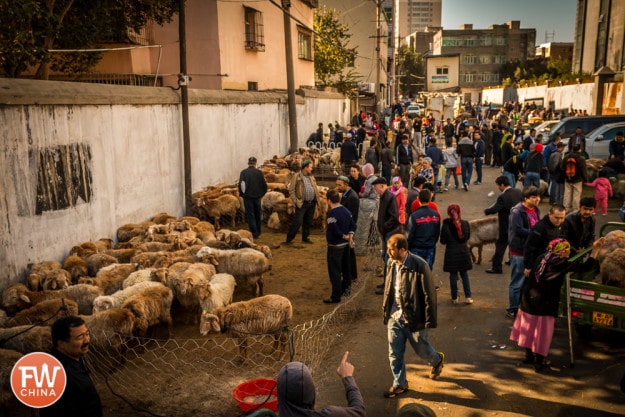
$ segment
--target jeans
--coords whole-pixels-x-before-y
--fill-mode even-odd
[[[564,197],[564,183],[558,183],[552,180],[549,187],[550,204],[562,204]]]
[[[509,287],[509,305],[507,309],[508,312],[516,314],[518,309],[521,297],[521,290],[525,280],[524,269],[524,257],[522,256],[510,255],[511,275]]]
[[[462,178],[463,184],[469,184],[470,181],[472,176],[473,164],[473,157],[462,157],[461,160],[461,168]]]
[[[244,205],[246,213],[246,218],[250,232],[251,232],[254,238],[258,238],[261,233],[261,198],[244,198]]]
[[[391,178],[392,172],[391,166],[383,165],[382,164],[382,169],[381,171],[382,177],[386,178],[387,186],[390,185]]]
[[[328,246],[327,251],[327,260],[328,272],[332,288],[332,292],[331,296],[332,300],[340,300],[343,292],[342,277],[344,270],[345,263],[344,262],[344,255],[345,251],[348,247],[346,244],[345,246],[339,247]],[[344,279],[349,279],[349,277],[345,275]]]
[[[536,188],[540,188],[540,174],[537,172],[526,172],[523,184],[524,188],[530,185],[534,185]]]
[[[410,248],[410,252],[411,252],[425,260],[431,270],[432,270],[435,257],[436,248],[435,247],[433,248],[424,249],[418,248]]]
[[[453,168],[446,168],[445,183],[444,185],[446,189],[449,186],[450,178],[453,174],[454,182],[457,189],[459,185],[458,181],[458,177],[456,173],[456,169],[455,167]]]
[[[479,157],[475,158],[475,168],[477,176],[477,181],[481,183],[482,181],[482,171],[483,161],[483,157]]]
[[[314,215],[316,207],[316,200],[309,202],[303,202],[302,207],[296,209],[293,219],[287,234],[286,241],[289,242],[293,240],[299,229],[302,225],[302,240],[308,239],[310,234],[310,228]]]
[[[506,170],[502,171],[502,175],[504,175],[508,178],[510,182],[510,186],[515,189],[516,181],[514,174],[508,171],[504,171]]]
[[[449,278],[450,282],[451,298],[455,300],[458,298],[458,287],[457,283],[459,275],[462,280],[462,282],[465,298],[471,298],[471,292],[469,278],[467,271],[460,271],[458,272],[450,272]]]
[[[416,354],[424,360],[431,366],[438,365],[442,359],[441,355],[430,345],[428,340],[429,334],[429,329],[424,329],[415,332],[411,332],[407,324],[403,321],[397,321],[390,317],[387,324],[389,348],[389,360],[391,369],[393,376],[393,387],[407,387],[406,371],[404,355],[405,353],[406,341],[409,341]]]

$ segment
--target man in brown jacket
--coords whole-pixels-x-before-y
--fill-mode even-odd
[[[289,229],[287,233],[285,244],[290,244],[299,230],[302,225],[302,243],[313,243],[309,238],[310,232],[310,228],[314,215],[316,207],[320,202],[319,194],[315,179],[312,173],[313,167],[310,160],[304,160],[301,165],[301,170],[293,177],[289,186],[289,193],[295,205],[295,212]]]

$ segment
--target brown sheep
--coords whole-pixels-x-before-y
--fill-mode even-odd
[[[621,288],[625,288],[625,248],[617,248],[606,254],[600,265],[600,270],[601,282],[605,285],[613,286]]]
[[[95,353],[105,354],[111,354],[123,363],[127,346],[127,341],[133,337],[137,320],[135,316],[129,309],[121,308],[114,308],[95,313],[92,315],[84,315],[80,316],[84,321],[89,330],[91,338],[90,343],[91,347]]]
[[[112,256],[100,253],[95,254],[91,255],[85,259],[87,264],[89,276],[95,277],[100,269],[104,267],[109,265],[118,263],[118,259]]]
[[[103,294],[102,289],[91,285],[83,284],[73,285],[65,289],[53,291],[29,291],[25,285],[18,283],[12,284],[5,288],[2,294],[2,306],[9,315],[13,315],[20,311],[33,306],[43,301],[58,298],[68,298],[76,301],[80,314],[92,314],[93,299]]]
[[[76,283],[80,277],[88,275],[88,269],[87,264],[84,259],[76,255],[70,255],[64,260],[63,265],[63,269],[69,272],[71,277],[72,283]]]
[[[63,314],[78,315],[78,306],[76,302],[70,299],[62,298],[57,298],[43,301],[29,308],[17,312],[14,317],[10,318],[4,323],[4,327],[12,327],[24,325],[31,325],[33,324],[51,326],[55,320]],[[54,316],[55,318],[51,320]]]
[[[153,222],[153,223],[158,224],[164,225],[171,221],[175,221],[176,217],[171,215],[167,213],[159,213],[154,216],[149,220]]]
[[[0,412],[6,412],[2,415],[9,415],[8,410],[11,410],[13,415],[29,415],[27,409],[31,411],[33,409],[28,408],[18,400],[13,393],[11,385],[11,374],[14,368],[15,363],[24,355],[12,349],[0,349],[0,408]]]
[[[112,264],[100,270],[95,278],[85,277],[79,279],[78,284],[87,284],[96,286],[102,288],[105,295],[109,295],[121,289],[124,280],[133,272],[137,271],[137,264],[131,263],[126,263],[122,264]]]
[[[135,326],[135,335],[142,337],[146,336],[148,328],[156,325],[163,324],[167,326],[168,337],[170,337],[172,325],[171,309],[173,298],[173,293],[171,289],[164,286],[154,286],[145,289],[139,293],[132,296],[125,300],[121,307],[129,309],[137,319]]]
[[[148,227],[155,224],[154,222],[142,222],[144,223],[132,224],[128,224],[124,225],[117,229],[116,233],[118,242],[126,242],[130,240],[135,237],[143,237],[146,232]]]
[[[212,313],[202,312],[200,332],[204,335],[210,332],[227,333],[228,337],[237,339],[241,356],[245,359],[247,355],[248,339],[249,335],[258,335],[271,334],[274,339],[274,350],[284,354],[284,350],[288,336],[285,330],[292,318],[292,306],[289,300],[282,296],[274,294],[234,303],[224,307],[215,308]]]
[[[34,265],[31,269],[30,273],[27,279],[28,286],[32,291],[43,290],[54,290],[66,288],[72,283],[71,275],[65,270],[61,268],[61,263],[54,261],[45,261]]]
[[[215,229],[214,225],[207,221],[201,221],[197,223],[191,228],[197,233],[206,232],[208,232],[215,233]]]
[[[139,252],[136,248],[130,248],[128,249],[108,249],[103,252],[104,254],[112,256],[116,258],[118,263],[129,263],[131,258]]]
[[[30,325],[24,325],[8,328],[0,329],[0,340],[4,340],[3,348],[15,350],[23,354],[35,352],[47,351],[52,347],[51,328],[47,326],[39,327],[33,327]]]
[[[198,208],[206,217],[213,218],[215,222],[215,228],[220,229],[220,220],[222,216],[229,216],[231,220],[231,226],[234,227],[236,222],[236,216],[238,211],[241,207],[240,201],[238,197],[231,195],[222,195],[214,199],[205,199],[203,198],[198,200]]]

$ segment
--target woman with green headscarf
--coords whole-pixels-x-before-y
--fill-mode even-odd
[[[518,342],[518,345],[526,349],[526,357],[523,363],[534,364],[535,371],[539,372],[549,365],[544,361],[549,350],[553,335],[555,319],[558,315],[561,287],[567,273],[575,264],[568,261],[571,250],[570,244],[566,239],[556,238],[548,243],[547,252],[539,257],[525,281],[522,291],[521,303],[510,336],[510,340]],[[589,270],[597,264],[596,256],[603,245],[604,237],[594,242],[591,254],[581,267],[584,270]]]

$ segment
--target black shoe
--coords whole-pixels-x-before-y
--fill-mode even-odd
[[[345,289],[342,295],[343,297],[347,297],[351,296],[351,288],[346,288],[348,289]]]
[[[503,262],[507,265],[511,265],[509,264],[511,263],[509,259],[508,261]]]
[[[384,398],[393,398],[399,395],[406,393],[408,390],[408,386],[404,387],[392,387],[383,393]]]
[[[303,239],[302,242],[304,243],[311,244],[314,242],[312,241],[311,240],[307,238],[308,239]]]
[[[383,295],[384,293],[384,288],[379,288],[375,290],[375,294],[379,295]]]
[[[507,318],[511,319],[515,319],[516,317],[516,312],[510,311],[506,311],[505,314]]]
[[[486,273],[493,274],[500,274],[504,273],[501,271],[503,270],[497,269],[492,268],[490,269],[485,270]]]
[[[326,298],[328,299],[324,299],[323,302],[327,304],[340,303],[340,300],[338,300],[331,298]]]
[[[281,243],[285,245],[290,245],[292,244],[292,240],[288,240]]]

